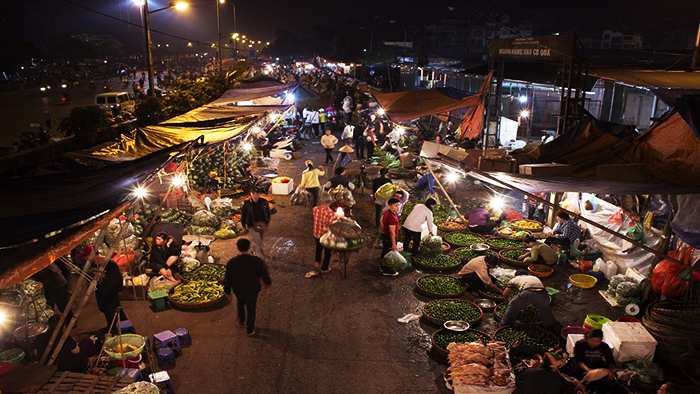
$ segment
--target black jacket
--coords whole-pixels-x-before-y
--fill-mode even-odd
[[[392,182],[389,178],[379,176],[381,177],[375,178],[372,182],[372,187],[373,193],[376,193],[379,188],[385,184],[389,183],[393,183]]]
[[[262,222],[269,224],[271,215],[268,201],[260,197],[257,203],[250,199],[245,201],[241,209],[241,224],[246,227],[254,227],[256,222]]]
[[[244,296],[257,294],[261,289],[260,279],[270,286],[271,282],[267,267],[263,260],[258,257],[247,254],[241,254],[231,259],[227,262],[224,282],[224,291],[228,294],[232,291],[237,296]]]
[[[114,261],[110,259],[107,263],[104,273],[105,275],[103,279],[99,282],[95,291],[96,298],[98,299],[98,303],[102,300],[114,297],[118,297],[118,293],[122,292],[123,288],[123,279],[118,265]]]
[[[154,245],[154,247],[150,256],[150,262],[149,266],[156,274],[162,269],[168,269],[166,263],[169,257],[173,256],[177,256],[181,253],[179,249],[173,242],[169,248],[165,244],[161,246]]]
[[[338,186],[338,185],[342,185],[344,188],[349,189],[349,185],[351,182],[350,178],[347,177],[343,175],[339,175],[330,179],[331,187],[332,188],[334,188]]]

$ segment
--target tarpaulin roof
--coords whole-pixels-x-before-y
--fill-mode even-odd
[[[669,88],[692,89],[700,89],[700,71],[694,71],[691,72],[685,71],[647,70],[627,70],[621,69],[613,70],[599,69],[590,72],[590,75],[600,78],[618,81],[629,85],[652,88]]]
[[[122,135],[119,141],[104,144],[80,153],[82,155],[101,156],[107,160],[122,161],[135,159],[184,142],[195,140],[200,136],[204,136],[204,142],[209,144],[224,141],[235,137],[242,133],[255,122],[259,119],[258,114],[225,119],[197,122],[174,123],[163,124],[135,129],[131,136]]]
[[[374,97],[392,120],[396,122],[411,120],[425,116],[448,112],[464,108],[479,105],[480,95],[469,96],[459,100],[449,97],[437,89],[426,89],[406,92],[386,93],[372,93]]]
[[[278,96],[283,94],[284,92],[294,88],[296,84],[285,84],[279,85],[252,88],[234,89],[227,90],[222,96],[222,97],[209,104],[212,105],[231,105],[243,101],[251,101],[255,99],[259,99],[270,96]],[[283,104],[282,102],[277,104]]]
[[[170,119],[159,124],[166,125],[190,122],[199,122],[213,120],[231,120],[236,117],[262,114],[268,112],[284,112],[290,105],[255,106],[228,106],[206,105],[188,112],[184,114]]]
[[[135,160],[103,167],[89,168],[57,175],[44,175],[8,178],[0,180],[0,235],[0,247],[12,245],[43,237],[47,234],[56,231],[117,207],[127,199],[135,186],[145,180],[170,160],[172,154],[185,148],[189,143],[175,145]]]

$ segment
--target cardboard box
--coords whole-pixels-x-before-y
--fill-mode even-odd
[[[600,165],[596,167],[598,180],[621,182],[642,183],[647,182],[647,170],[645,164],[617,164],[615,165]]]
[[[516,166],[517,162],[515,160],[493,156],[483,156],[479,158],[479,162],[478,169],[484,171],[491,172],[495,172],[516,173]]]
[[[603,331],[605,342],[609,344],[613,351],[613,355],[617,363],[621,363],[641,359],[652,361],[655,353],[657,342],[641,323],[616,322],[608,322],[603,325]]]
[[[288,183],[272,183],[271,192],[274,195],[286,195],[291,194],[294,188],[294,184],[293,179]]]
[[[544,163],[542,164],[525,164],[519,166],[519,173],[524,174],[536,176],[543,176],[566,177],[573,177],[573,170],[571,166],[566,164],[548,163]]]

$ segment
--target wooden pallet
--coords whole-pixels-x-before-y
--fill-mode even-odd
[[[51,379],[37,392],[40,393],[84,394],[108,394],[121,389],[132,383],[134,379],[116,377],[103,375],[101,376],[59,371],[55,373]]]

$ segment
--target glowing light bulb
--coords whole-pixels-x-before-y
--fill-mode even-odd
[[[246,151],[249,151],[253,149],[253,145],[251,143],[247,142],[241,145],[241,148]]]
[[[148,193],[147,189],[140,185],[136,187],[133,192],[133,195],[138,198],[143,198],[147,196],[149,194]]]

